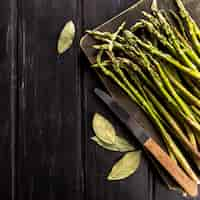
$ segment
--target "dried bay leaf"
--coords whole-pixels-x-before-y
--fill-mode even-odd
[[[91,138],[93,141],[97,143],[97,144],[105,149],[112,151],[125,152],[134,151],[135,149],[135,147],[128,142],[128,141],[121,137],[117,136],[116,135],[115,143],[113,144],[109,144],[105,143],[98,138],[98,137],[95,136]]]
[[[110,122],[101,115],[99,113],[95,113],[93,118],[92,125],[94,131],[96,136],[102,141],[107,144],[114,144],[116,139],[116,133],[114,128]]]
[[[135,147],[131,144],[124,138],[119,136],[116,136],[116,140],[115,144],[119,150],[120,152],[124,152],[133,151],[135,150]]]
[[[57,50],[59,54],[62,54],[71,47],[72,44],[75,36],[75,26],[73,22],[74,21],[71,21],[67,22],[61,32],[59,37],[57,46]]]
[[[112,151],[118,151],[118,150],[115,145],[116,144],[109,144],[105,143],[98,138],[98,137],[95,136],[91,138],[94,142],[98,143],[97,144],[105,149]]]
[[[135,151],[133,152],[129,152],[124,155],[113,167],[110,173],[107,178],[109,180],[119,180],[124,179],[128,177],[134,173],[137,169],[139,166],[141,159],[141,151]]]

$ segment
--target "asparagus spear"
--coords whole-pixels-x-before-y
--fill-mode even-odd
[[[189,45],[189,41],[184,38],[174,26],[173,29],[175,33],[179,39],[181,43],[183,46],[185,52],[188,57],[190,57],[190,58],[197,66],[199,70],[200,68],[200,59],[198,55],[199,54],[196,54],[195,50],[194,52],[190,44]]]
[[[140,29],[144,27],[144,24],[140,21],[136,23],[129,29],[133,32],[135,32]]]
[[[184,39],[187,38],[187,34],[186,34],[183,22],[180,18],[176,13],[177,12],[172,11],[174,10],[169,10],[169,12],[173,18],[174,18],[177,23],[182,35],[183,35]]]
[[[187,77],[183,77],[183,78],[186,82],[188,85],[188,86],[192,92],[193,92],[196,97],[200,98],[200,91],[199,90],[193,82],[192,80]]]
[[[194,50],[193,52],[193,50],[186,40],[186,35],[187,34],[182,33],[185,37],[182,37],[175,27],[168,24],[167,20],[164,19],[161,13],[160,12],[161,17],[161,19],[160,16],[156,17],[151,15],[145,14],[149,20],[152,24],[156,23],[158,25],[156,26],[160,33],[160,27],[162,30],[164,25],[164,31],[170,39],[170,43],[171,41],[176,47],[177,48],[178,46],[176,45],[180,45],[183,49],[183,52],[179,52],[179,53],[184,60],[187,65],[188,62],[189,66],[195,67],[196,66],[192,66],[192,64],[184,54],[184,53],[191,58],[194,63],[198,65],[199,68],[200,64],[200,60],[198,56]],[[177,16],[175,12],[171,11],[172,14],[179,22],[182,32],[186,32],[184,31],[184,27],[181,20],[180,20],[179,16]],[[158,23],[158,17],[161,21],[163,23]],[[154,14],[158,13],[158,11],[154,11]],[[180,50],[182,49],[178,48],[178,51],[182,51]],[[177,40],[179,39],[180,41]],[[181,55],[182,54],[184,55]]]
[[[165,85],[168,90],[174,98],[179,105],[180,107],[186,115],[191,117],[192,115],[192,114],[189,108],[185,103],[179,96],[174,89],[165,73],[160,65],[156,60],[151,57],[150,57],[153,63],[154,63],[158,70],[163,82],[164,82]],[[188,131],[190,140],[196,149],[197,146],[195,138],[191,131]]]
[[[130,73],[134,72],[134,74],[138,74],[139,77],[142,78],[142,79],[146,85],[147,84],[150,88],[154,88],[154,85],[150,79],[149,81],[149,79],[146,75],[142,70],[138,64],[133,63],[130,59],[126,58],[124,58],[118,57],[118,59],[123,63],[121,64],[126,65],[126,70],[129,70],[129,74]]]
[[[127,71],[131,79],[135,84],[139,91],[140,91],[144,98],[147,102],[151,108],[154,113],[157,117],[162,123],[163,124],[167,127],[168,127],[168,125],[164,119],[162,118],[154,107],[152,103],[149,99],[147,95],[144,90],[143,86],[142,86],[140,81],[138,77],[132,72],[134,71],[129,70],[127,67],[123,68]],[[169,155],[173,160],[177,162],[176,157],[170,147],[166,141],[165,139],[164,141],[166,145],[167,149],[167,150],[169,154]],[[200,155],[199,153],[199,157],[200,159]]]
[[[187,75],[195,79],[200,80],[200,72],[194,70],[187,67],[183,65],[178,61],[175,59],[169,54],[161,52],[159,49],[148,43],[148,44],[139,39],[138,37],[129,31],[127,30],[124,31],[125,36],[132,40],[133,43],[137,43],[138,44],[143,48],[153,55],[157,56],[157,57],[162,59],[168,62],[181,71]]]
[[[135,97],[130,91],[124,83],[123,84],[119,78],[117,78],[117,77],[112,71],[108,69],[103,65],[101,60],[102,58],[102,56],[104,52],[102,49],[98,54],[97,57],[97,66],[95,66],[95,68],[99,67],[105,75],[111,78],[118,86],[124,90],[132,100],[142,107],[142,104],[141,106]]]
[[[159,19],[161,23],[161,27],[163,31],[164,31],[167,36],[168,40],[169,40],[176,50],[178,54],[182,59],[185,64],[186,65],[192,69],[196,70],[197,68],[185,54],[185,53],[182,49],[181,47],[178,39],[174,33],[170,25],[163,15],[160,11],[156,11],[158,12],[154,12]]]
[[[197,107],[192,105],[191,108],[194,113],[198,116],[199,119],[200,117],[200,111]],[[200,122],[199,121],[199,123],[200,123]]]
[[[196,70],[198,68],[191,62],[194,62],[200,69],[200,59],[196,53],[195,53],[191,47],[187,42],[180,34],[177,30],[176,28],[171,28],[171,32],[174,32],[174,37],[176,37],[176,38],[175,45],[173,41],[174,46],[172,45],[164,35],[160,33],[160,31],[155,28],[153,24],[145,20],[141,20],[141,25],[143,22],[143,27],[146,27],[149,32],[154,35],[163,46],[167,48],[172,55],[181,61],[182,61],[191,68]],[[179,50],[179,55],[177,55],[177,47]],[[191,58],[191,61],[188,59]],[[178,35],[177,38],[176,35],[177,35]]]
[[[191,112],[187,105],[185,103],[176,92],[170,82],[163,69],[159,63],[154,59],[151,57],[150,57],[153,63],[154,63],[158,70],[163,82],[164,82],[165,85],[168,90],[174,98],[178,104],[179,104],[182,109],[186,114],[186,115],[190,116],[191,114]]]
[[[184,97],[187,97],[185,98],[189,100],[187,101],[191,103],[190,104],[197,106],[199,109],[200,107],[200,99],[199,99],[195,96],[188,90],[187,89],[186,87],[174,78],[174,76],[170,73],[169,72],[167,69],[164,69],[165,72],[170,80],[174,85],[176,88],[180,90]]]
[[[155,28],[159,29],[160,28],[160,24],[159,20],[152,15],[144,11],[141,13],[153,24]],[[131,29],[130,29],[131,31],[133,30]]]
[[[199,153],[191,144],[185,135],[180,127],[175,120],[165,108],[157,99],[150,90],[146,87],[145,86],[145,90],[155,106],[156,106],[159,111],[167,121],[173,130],[172,132],[182,143],[183,147],[187,148],[188,150],[192,152],[192,155],[199,159]]]
[[[158,31],[154,26],[154,25],[149,22],[145,20],[141,20],[141,22],[143,25],[143,27],[146,27],[148,31],[152,34],[169,50],[169,52],[175,56],[177,55],[177,52],[175,48],[168,42],[167,38]]]
[[[193,46],[194,44],[195,49],[198,53],[200,56],[200,43],[198,39],[199,35],[198,32],[199,34],[199,28],[198,26],[191,17],[189,13],[184,6],[181,0],[175,0],[176,3],[179,9],[179,13],[182,19],[185,23],[187,25],[188,31],[190,35]]]
[[[173,24],[172,26],[170,19],[169,21],[168,13],[167,15],[166,11],[161,12],[163,13],[166,19],[166,28],[171,29],[170,31],[173,36],[174,34],[174,39],[176,39],[177,43],[180,47],[179,51],[183,50],[182,51],[184,55],[185,53],[185,58],[182,59],[186,59],[185,62],[185,64],[190,64],[189,67],[192,67],[195,69],[200,68],[200,59],[198,55],[191,46],[189,41],[186,35],[186,34],[183,33],[183,37],[179,32],[178,30]],[[177,14],[177,19],[178,17],[180,22],[181,20]],[[192,65],[191,62],[194,62],[194,66],[192,66]],[[183,24],[179,26],[183,26],[182,27],[183,30],[184,28]],[[190,62],[189,57],[191,60],[192,61]],[[175,13],[174,11],[174,15],[176,15]],[[168,20],[168,25],[167,23]],[[171,12],[173,12],[172,10]],[[184,36],[185,34],[185,38]]]

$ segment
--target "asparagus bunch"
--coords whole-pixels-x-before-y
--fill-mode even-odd
[[[198,177],[194,171],[193,166],[186,156],[187,154],[200,170],[200,84],[200,30],[198,26],[189,14],[180,0],[175,1],[179,10],[179,15],[172,11],[162,11],[154,8],[152,13],[143,13],[145,18],[140,20],[129,29],[125,28],[126,24],[122,23],[115,33],[108,32],[92,31],[87,32],[99,42],[93,46],[97,51],[97,56],[96,63],[91,66],[97,69],[102,73],[110,78],[135,102],[140,106],[158,130],[168,150],[169,155],[179,164],[192,179],[199,183]],[[179,25],[175,28],[173,19]]]

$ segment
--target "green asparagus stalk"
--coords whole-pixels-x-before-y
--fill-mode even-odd
[[[186,55],[184,51],[183,51],[181,47],[178,39],[174,33],[170,25],[163,15],[160,11],[156,11],[158,12],[155,12],[157,17],[158,17],[161,23],[161,26],[167,36],[168,40],[169,40],[176,50],[178,54],[182,59],[185,65],[186,65],[192,69],[197,70],[197,68]]]
[[[176,13],[177,12],[172,11],[174,10],[169,10],[169,12],[178,25],[180,31],[184,38],[185,40],[187,38],[187,34],[186,34],[183,22],[180,18]]]
[[[174,32],[174,37],[172,38],[176,37],[175,42],[173,38],[174,47],[169,43],[167,38],[158,31],[150,22],[143,20],[141,20],[141,23],[143,23],[143,27],[146,27],[148,31],[156,37],[162,44],[162,45],[166,47],[172,55],[181,61],[182,61],[187,65],[193,69],[197,69],[195,65],[188,59],[190,58],[199,68],[200,64],[200,59],[196,53],[195,53],[191,47],[187,42],[180,34],[177,30],[176,28],[171,28],[171,32]],[[177,55],[177,47],[179,50],[179,55]],[[178,37],[175,36],[178,35]]]
[[[198,116],[199,119],[200,117],[200,111],[197,107],[192,105],[191,108],[194,113]],[[199,121],[199,123],[200,123],[200,122]]]
[[[124,69],[128,72],[128,73],[131,79],[134,83],[143,96],[145,100],[149,105],[156,116],[162,123],[163,124],[166,126],[168,126],[168,125],[165,120],[161,117],[154,107],[152,103],[149,99],[143,88],[139,79],[133,72],[134,71],[132,71],[127,68]],[[169,154],[169,155],[173,160],[177,162],[176,157],[168,144],[164,139],[165,145],[166,143],[167,150]],[[199,157],[200,159],[200,155],[199,153]]]
[[[97,57],[97,62],[98,66],[106,76],[110,77],[120,88],[124,90],[132,100],[142,107],[142,104],[141,106],[135,97],[130,91],[124,83],[123,84],[119,78],[117,78],[117,77],[112,71],[108,69],[103,65],[102,66],[101,58],[102,60],[102,56],[104,52],[102,49],[98,54]],[[94,67],[97,68],[97,66]]]
[[[168,78],[160,65],[156,60],[151,58],[152,62],[154,63],[158,70],[163,82],[164,82],[165,85],[168,90],[174,98],[179,105],[183,112],[188,116],[192,117],[192,114],[188,106],[187,105],[180,97],[176,92],[170,82]],[[195,137],[191,131],[188,131],[189,135],[188,135],[190,139],[190,140],[194,146],[195,147],[197,146],[196,142]]]
[[[144,87],[139,78],[137,75],[138,74],[136,74],[127,67],[122,68],[126,71],[127,71],[128,74],[130,78],[133,82],[136,87],[139,91],[147,103],[148,103],[152,110],[161,122],[166,126],[168,126],[168,125],[165,120],[163,120],[161,116],[159,114],[154,107],[152,103],[149,99],[143,87]],[[169,151],[170,153],[170,150]]]
[[[175,0],[176,3],[179,9],[179,13],[182,19],[185,23],[187,26],[191,39],[193,46],[194,44],[195,49],[198,53],[200,56],[200,43],[198,39],[198,34],[196,34],[200,31],[199,30],[198,26],[191,17],[189,13],[184,6],[181,0]]]
[[[161,23],[155,22],[158,21],[158,17],[153,16],[154,15],[145,14],[149,20],[150,22],[151,20],[152,24],[156,23],[158,25],[156,26],[158,30],[164,26],[164,31],[170,39],[170,41],[177,47],[175,48],[179,47],[177,45],[183,46],[183,49],[181,52],[181,48],[178,48],[179,54],[181,55],[182,59],[184,59],[186,64],[190,64],[188,65],[193,67],[191,68],[196,68],[192,64],[187,57],[188,55],[192,60],[199,68],[200,60],[198,56],[193,50],[190,45],[186,42],[186,38],[187,38],[185,33],[182,34],[185,36],[185,38],[183,37],[179,34],[178,36],[181,36],[182,43],[178,39],[180,40],[180,37],[176,37],[178,30],[173,26],[170,27],[170,24],[168,24],[167,20],[164,19],[161,13],[159,15],[161,15]],[[186,32],[184,31],[184,27],[181,20],[177,14],[175,12],[171,11],[171,13],[176,19],[180,25],[180,30],[181,28],[182,32]],[[159,11],[154,11],[154,14],[158,12]],[[185,52],[186,55],[184,55],[184,53]],[[160,18],[160,16],[159,17]]]
[[[177,46],[178,45],[181,47],[177,50],[180,51],[182,51],[183,54],[185,54],[185,57],[183,57],[183,61],[185,61],[184,63],[190,67],[191,67],[195,69],[200,68],[200,59],[198,55],[193,49],[189,43],[187,36],[183,32],[183,36],[182,36],[174,25],[171,25],[168,15],[165,11],[161,12],[163,13],[166,19],[165,24],[166,22],[165,29],[170,29],[167,31],[170,31],[173,37],[172,40],[173,41],[177,42]],[[181,22],[182,22],[178,15],[175,17]],[[193,67],[189,59],[190,57],[191,61],[195,64]],[[179,26],[181,26],[183,31],[184,31],[184,26],[183,24]],[[176,15],[175,11],[174,14],[175,15]],[[167,23],[168,20],[168,25]],[[171,12],[173,12],[172,10]]]
[[[169,72],[167,69],[164,69],[165,72],[170,80],[178,90],[180,90],[183,95],[187,100],[188,98],[188,102],[192,105],[194,105],[198,107],[199,109],[200,107],[200,99],[199,99],[195,96],[188,90],[187,91],[187,87],[186,89],[183,84],[181,84],[178,80],[177,81],[175,77],[174,79],[174,76],[170,73]]]
[[[118,57],[118,58],[122,63],[123,66],[124,64],[127,71],[128,69],[130,75],[132,71],[133,72],[135,73],[133,74],[137,74],[144,82],[146,84],[151,88],[154,88],[154,85],[150,79],[149,81],[149,79],[146,75],[142,70],[138,64],[133,63],[130,59]]]
[[[200,124],[200,117],[195,113],[194,114],[196,119]]]
[[[183,37],[175,27],[173,27],[173,29],[175,33],[179,39],[180,41],[183,46],[185,52],[188,57],[190,57],[190,58],[197,66],[199,70],[200,68],[200,59],[198,55],[196,53],[192,48],[188,41]]]
[[[177,52],[175,48],[168,42],[167,38],[158,31],[151,23],[145,20],[141,20],[141,23],[143,23],[143,27],[146,27],[148,31],[156,37],[163,45],[164,46],[168,49],[171,54],[175,56],[176,54],[177,56]]]
[[[160,24],[159,20],[152,15],[144,11],[141,13],[153,24],[155,28],[159,30],[161,24]],[[130,29],[131,31],[133,30],[131,29]]]
[[[200,91],[199,90],[193,82],[193,80],[189,79],[191,78],[185,77],[183,75],[183,78],[186,82],[188,86],[193,93],[197,98],[200,98]]]
[[[146,91],[149,97],[155,106],[167,121],[173,130],[172,132],[176,138],[177,137],[180,140],[184,148],[185,148],[191,152],[193,156],[194,156],[198,159],[200,158],[199,155],[200,155],[198,151],[193,147],[189,141],[180,127],[175,120],[165,108],[157,99],[150,90],[146,87],[145,86],[145,91]]]
[[[190,110],[183,100],[182,100],[176,92],[172,85],[171,84],[163,69],[157,61],[151,57],[151,59],[154,64],[157,68],[159,72],[160,76],[162,79],[166,87],[171,94],[174,98],[178,104],[179,104],[183,111],[184,113],[185,111],[186,115],[190,116],[191,114]]]
[[[200,30],[198,26],[199,25],[195,25],[194,27],[196,35],[197,35],[198,40],[200,40]],[[194,23],[195,23],[195,22],[194,21]]]
[[[129,29],[133,32],[137,32],[136,31],[142,28],[144,28],[144,24],[140,21],[136,23]]]
[[[157,56],[157,57],[162,59],[168,62],[181,71],[187,75],[193,78],[194,79],[200,80],[200,72],[198,72],[183,65],[178,61],[175,59],[170,55],[166,53],[161,52],[159,49],[148,43],[148,44],[139,39],[139,38],[129,31],[127,30],[125,31],[124,32],[125,36],[132,40],[133,44],[136,43],[138,44],[143,48],[153,55]]]
[[[116,32],[112,34],[111,40],[109,44],[109,51],[112,51],[113,47],[113,43],[117,38],[117,37],[119,34],[124,28],[126,24],[124,21],[118,28]]]

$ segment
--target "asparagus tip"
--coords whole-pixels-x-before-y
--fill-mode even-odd
[[[86,30],[85,32],[89,34],[93,33],[92,32],[91,30]]]
[[[154,11],[158,11],[158,7],[157,0],[153,0],[151,6],[151,10]]]

